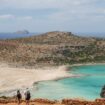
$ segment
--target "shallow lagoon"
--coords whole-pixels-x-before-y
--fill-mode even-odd
[[[70,73],[77,75],[77,77],[67,78],[55,81],[48,81],[40,82],[36,85],[34,87],[32,91],[31,90],[32,94],[32,97],[35,98],[42,98],[55,99],[72,98],[81,98],[89,100],[93,100],[100,97],[100,92],[102,87],[105,83],[105,65],[90,65],[86,66],[79,66],[71,67],[69,71],[67,72]]]

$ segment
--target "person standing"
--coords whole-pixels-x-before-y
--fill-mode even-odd
[[[30,100],[31,96],[30,91],[27,89],[25,93],[25,95],[26,105],[29,105]]]
[[[19,105],[20,105],[22,97],[21,92],[20,94],[20,90],[17,90],[17,95],[16,96],[18,104]]]
[[[100,96],[102,97],[100,98],[105,98],[105,85],[104,85],[101,90]]]

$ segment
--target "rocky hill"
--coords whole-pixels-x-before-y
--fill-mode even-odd
[[[39,35],[26,38],[24,38],[18,39],[18,41],[23,43],[27,43],[32,44],[30,43],[39,44],[47,44],[52,45],[65,44],[78,45],[76,44],[82,45],[87,44],[87,45],[95,41],[93,38],[88,38],[76,36],[74,35],[70,32],[62,32],[57,31],[53,32],[49,32],[44,34]]]
[[[35,36],[23,38],[12,39],[4,40],[0,40],[0,61],[3,62],[25,66],[27,65],[27,66],[46,65],[56,65],[69,64],[77,63],[96,62],[104,62],[105,60],[105,41],[104,39],[88,38],[84,37],[80,37],[76,35],[74,35],[70,32],[60,32],[56,31],[54,32],[50,32]]]

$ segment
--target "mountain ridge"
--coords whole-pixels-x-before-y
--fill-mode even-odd
[[[32,43],[45,44],[54,44],[69,43],[73,43],[74,45],[74,41],[76,41],[80,43],[81,39],[82,41],[82,42],[86,43],[87,42],[88,44],[88,40],[90,44],[91,42],[96,41],[92,38],[81,37],[76,35],[75,35],[70,32],[62,32],[58,31],[54,31],[52,32],[48,32],[43,34],[37,35],[34,36],[34,35],[30,37],[24,38],[20,38],[19,40],[20,42],[24,42],[29,43],[27,42],[31,43],[32,41]]]

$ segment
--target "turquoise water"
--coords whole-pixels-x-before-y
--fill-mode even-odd
[[[77,75],[82,75],[78,77],[67,78],[55,81],[48,81],[40,82],[36,85],[34,87],[32,91],[32,94],[33,98],[42,98],[55,99],[72,98],[81,98],[91,100],[93,100],[100,97],[100,92],[102,87],[105,83],[105,65],[94,65],[90,66],[85,66],[73,67],[69,69],[71,70],[67,72]]]

